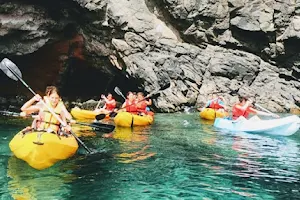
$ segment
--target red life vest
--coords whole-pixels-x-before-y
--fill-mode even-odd
[[[209,106],[209,108],[211,108],[217,110],[225,107],[219,104],[219,99],[216,100],[212,101]]]
[[[137,106],[135,102],[132,102],[130,105],[129,102],[130,101],[126,100],[126,105],[125,103],[126,111],[132,113],[137,114],[138,111]]]
[[[116,103],[114,99],[112,100],[110,101],[112,102],[106,103],[106,110],[113,111],[115,109]]]
[[[147,103],[144,101],[143,101],[137,104],[138,113],[139,112],[147,113],[145,112],[147,112],[146,107],[147,107]]]
[[[243,106],[239,103],[240,104],[236,104],[233,106],[232,113],[232,117],[234,120],[241,116],[245,117],[246,119],[250,113],[257,113],[252,109],[253,108],[249,106],[244,110],[240,109],[239,106],[241,107]]]

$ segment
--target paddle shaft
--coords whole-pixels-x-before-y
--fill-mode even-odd
[[[79,122],[74,123],[77,124],[84,126],[88,126],[99,130],[100,129],[104,130],[102,131],[104,132],[108,132],[108,133],[113,131],[115,127],[114,125],[108,124],[99,123],[95,124],[93,123],[91,124]],[[17,113],[13,113],[16,114],[13,116],[21,116]],[[30,117],[34,118],[38,117],[33,115]],[[1,110],[0,112],[1,114]]]
[[[207,101],[206,105],[205,105],[205,107],[202,108],[208,108],[208,107],[206,107],[207,106],[207,104],[211,104],[212,102],[217,101],[219,99],[219,97]],[[215,110],[215,108],[213,108]],[[210,106],[208,105],[208,106]]]
[[[109,131],[110,132],[114,129],[114,125],[104,124],[98,124],[100,125],[94,124],[90,124],[79,122],[77,122],[75,123],[80,125],[92,127],[98,129],[105,129]],[[101,125],[103,126],[100,126]]]
[[[8,66],[6,66],[13,75],[17,77],[30,92],[35,96],[37,95],[26,83],[17,73]],[[62,125],[62,126],[66,127],[68,125],[63,121],[62,121],[58,115],[57,117],[57,113],[56,115],[53,110],[41,99],[40,101],[41,101],[44,106],[46,106],[46,107],[50,112]],[[70,132],[83,147],[90,153],[93,152],[75,135],[70,129]]]
[[[149,98],[155,94],[159,92],[161,92],[159,91],[167,88],[165,87],[161,87],[155,91],[152,91],[154,92],[148,94],[147,96],[140,100],[135,103],[138,103],[145,100],[145,99]],[[114,91],[119,95],[123,97],[125,101],[126,99],[125,97],[119,88],[117,87],[115,87]],[[115,116],[117,113],[113,111],[108,115],[113,116]],[[131,105],[127,105],[123,108],[121,109],[123,109],[130,106]],[[169,83],[168,85],[170,85]]]
[[[126,99],[126,98],[118,87],[115,87],[115,91],[118,95],[122,96],[125,101]],[[148,98],[156,93],[158,93],[161,88],[157,89],[159,90],[154,91],[146,96],[143,100],[147,98]]]
[[[149,93],[147,96],[140,100],[135,103],[138,103],[145,100],[146,99],[152,96],[157,93],[158,93],[161,88],[157,90],[152,92],[153,93]],[[118,94],[124,98],[125,101],[127,99],[125,97],[119,88],[117,86],[116,88],[118,89],[114,89],[118,91],[117,94]],[[131,105],[128,105],[123,108],[125,108]]]
[[[95,108],[95,110],[98,108],[101,102],[101,97],[97,104]]]
[[[271,114],[275,114],[274,113],[266,109],[259,105],[260,104],[255,103],[255,107],[256,106],[261,109]]]
[[[114,77],[112,78],[110,78],[106,86],[105,93],[107,90],[107,89]],[[95,106],[95,110],[98,108],[101,102],[101,98],[100,98],[96,107]],[[105,104],[104,105],[102,108],[104,108]]]
[[[98,108],[101,102],[101,99],[103,98],[100,98],[95,108],[95,110]],[[102,108],[104,108],[106,104],[106,102],[105,102]]]
[[[137,101],[135,104],[139,103],[147,99],[148,98],[149,98],[148,96],[147,98],[143,98],[143,99]],[[131,106],[133,104],[129,105],[126,105],[124,108]]]

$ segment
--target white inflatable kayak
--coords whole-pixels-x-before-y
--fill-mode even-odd
[[[293,134],[299,130],[300,126],[300,119],[297,115],[293,115],[287,117],[275,119],[265,120],[245,120],[247,119],[241,120],[232,120],[221,118],[216,118],[214,124],[215,127],[225,129],[232,131],[240,132],[255,133],[263,133],[275,135],[289,136]]]

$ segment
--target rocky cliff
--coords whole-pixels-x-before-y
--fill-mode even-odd
[[[186,106],[201,106],[211,94],[215,93],[224,96],[230,105],[237,101],[237,94],[251,96],[262,105],[272,111],[285,112],[294,107],[300,106],[300,61],[298,45],[300,41],[300,2],[293,0],[289,1],[239,0],[82,0],[8,1],[2,0],[0,7],[0,59],[7,57],[16,63],[23,73],[23,77],[39,92],[47,85],[56,84],[60,86],[65,97],[87,98],[99,95],[103,92],[112,91],[115,86],[120,87],[124,93],[130,90],[150,92],[167,86],[154,101],[156,107],[162,112],[172,112],[181,110]],[[26,91],[19,83],[17,87],[1,73],[0,77],[1,93],[5,95],[14,95]]]

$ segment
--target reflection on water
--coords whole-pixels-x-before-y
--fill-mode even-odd
[[[2,140],[0,140],[0,159],[2,166],[0,173],[1,177],[7,177],[0,180],[1,187],[0,194],[6,199],[24,197],[28,199],[106,199],[123,199],[127,200],[138,199],[231,199],[235,200],[262,199],[299,199],[300,177],[300,157],[299,153],[300,135],[299,131],[290,137],[281,137],[222,131],[213,127],[213,122],[200,120],[198,114],[177,114],[157,114],[153,125],[148,127],[116,128],[111,137],[106,138],[95,131],[93,137],[82,137],[87,146],[97,151],[97,153],[89,155],[81,148],[75,157],[58,163],[45,171],[38,171],[31,168],[25,163],[11,156],[7,143],[20,128],[13,125],[0,126]],[[47,183],[47,187],[43,186]]]
[[[91,127],[87,126],[82,126],[77,124],[73,124],[75,125],[72,125],[72,131],[79,137],[92,137],[96,136],[96,133],[95,132]]]
[[[299,149],[297,143],[291,139],[284,137],[280,138],[274,138],[265,136],[242,133],[238,136],[235,136],[233,142],[232,149],[238,152],[237,159],[235,166],[240,170],[235,173],[239,176],[244,177],[261,177],[265,178],[264,181],[269,181],[272,179],[276,179],[276,182],[290,182],[290,183],[299,181],[298,173],[298,169],[296,168],[293,169],[293,166],[297,166],[300,161],[299,154]],[[264,162],[267,157],[268,163]],[[288,170],[284,168],[291,168]]]
[[[70,183],[76,179],[76,176],[70,173],[72,168],[70,164],[65,164],[62,170],[60,166],[55,166],[45,170],[41,171],[36,170],[32,168],[26,163],[18,159],[14,156],[11,156],[8,160],[7,171],[7,175],[10,179],[8,183],[8,189],[11,195],[15,199],[24,199],[28,200],[37,199],[43,199],[46,197],[52,197],[53,199],[57,198],[57,199],[69,194]],[[57,193],[58,190],[61,193]]]
[[[204,143],[209,144],[211,145],[215,143],[217,138],[217,133],[214,129],[212,125],[213,125],[214,121],[212,120],[205,120],[201,119],[199,123],[201,124],[202,131],[205,132],[206,137],[203,137],[201,141]]]
[[[121,152],[115,155],[121,163],[129,163],[137,161],[146,159],[155,155],[155,153],[153,152],[147,152],[150,146],[149,139],[149,127],[135,127],[131,128],[123,127],[116,127],[115,131],[112,135],[112,138],[115,139],[119,140],[119,144],[120,144],[119,148]]]

